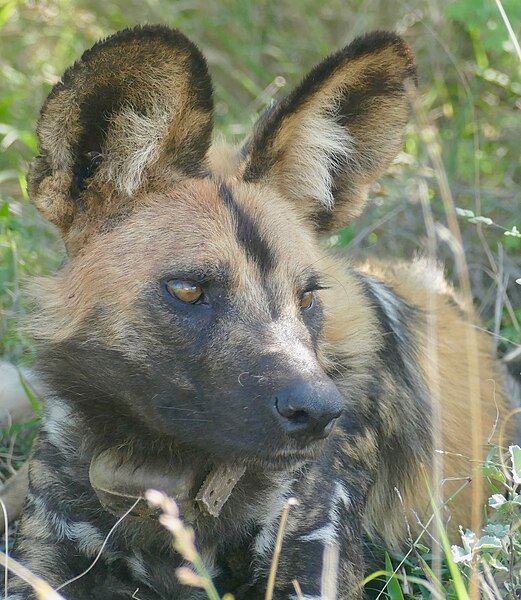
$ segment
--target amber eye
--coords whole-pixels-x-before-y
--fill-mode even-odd
[[[166,288],[170,294],[185,303],[194,304],[198,302],[203,297],[203,291],[201,286],[193,282],[178,280],[171,280],[166,283]]]
[[[314,299],[314,291],[307,291],[302,295],[300,303],[300,306],[302,310],[306,310],[310,308],[312,306]]]

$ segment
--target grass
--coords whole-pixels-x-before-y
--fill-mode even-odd
[[[516,0],[429,0],[391,2],[384,0],[313,0],[205,1],[132,0],[121,2],[58,0],[30,1],[0,0],[0,34],[2,38],[0,115],[0,356],[21,366],[33,362],[33,348],[22,325],[30,309],[24,298],[23,288],[36,275],[52,272],[63,260],[64,250],[54,231],[39,216],[27,199],[25,178],[28,162],[38,149],[34,131],[40,105],[64,69],[99,38],[121,28],[144,22],[162,22],[182,29],[204,49],[215,84],[217,128],[229,139],[239,141],[265,106],[285,93],[320,58],[367,30],[382,28],[394,29],[405,35],[417,53],[420,76],[418,118],[412,123],[404,150],[388,173],[372,191],[372,204],[364,217],[327,240],[357,260],[370,256],[410,257],[413,253],[430,251],[446,265],[448,275],[457,281],[466,267],[468,293],[494,337],[500,355],[521,344],[521,286],[514,281],[521,276],[521,215],[519,143],[521,136],[521,66],[514,33],[521,31],[521,4]],[[432,550],[424,539],[417,541],[408,556],[382,556],[388,598],[435,596],[463,598],[455,583],[454,568],[460,573],[466,590],[478,564],[484,597],[514,596],[520,581],[514,580],[512,559],[521,560],[517,523],[518,503],[515,495],[501,503],[498,497],[511,483],[505,472],[514,480],[514,465],[506,470],[493,458],[486,466],[496,500],[484,534],[498,539],[502,548],[470,546],[471,563],[446,553],[438,574],[429,571]],[[0,473],[5,478],[28,454],[37,424],[19,423],[3,431],[0,444]]]

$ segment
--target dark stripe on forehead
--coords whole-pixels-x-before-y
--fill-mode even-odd
[[[237,204],[229,187],[222,182],[219,187],[219,194],[228,208],[232,216],[234,224],[236,236],[240,244],[246,252],[247,256],[255,262],[263,273],[273,270],[276,263],[274,253],[260,232],[254,220]]]

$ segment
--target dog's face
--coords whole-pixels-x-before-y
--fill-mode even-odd
[[[409,111],[407,84],[415,79],[411,50],[396,35],[376,34],[358,40],[314,69],[294,92],[263,116],[240,151],[209,147],[212,128],[212,90],[205,63],[198,50],[178,32],[159,27],[145,27],[117,34],[86,53],[52,92],[42,112],[39,129],[42,156],[33,163],[29,179],[31,197],[45,216],[60,228],[71,257],[67,266],[41,289],[43,310],[36,320],[37,335],[46,346],[46,362],[61,372],[54,377],[82,406],[109,418],[137,421],[188,446],[222,457],[273,460],[310,453],[331,430],[346,402],[333,382],[327,340],[335,337],[335,315],[350,309],[355,323],[364,308],[354,281],[350,290],[340,289],[327,257],[319,246],[319,233],[346,224],[363,209],[368,183],[378,176],[399,149]],[[353,354],[358,334],[361,354],[369,332],[353,327]]]
[[[240,182],[221,183],[210,178],[185,180],[175,191],[143,197],[141,209],[101,236],[94,236],[63,273],[63,282],[76,309],[82,312],[80,331],[75,332],[70,354],[81,354],[81,368],[100,384],[107,369],[107,393],[114,386],[141,419],[185,442],[204,446],[206,450],[227,454],[271,454],[277,449],[299,448],[327,433],[329,424],[342,409],[341,396],[321,366],[317,351],[324,324],[322,297],[328,284],[319,267],[322,256],[315,237],[289,206],[284,209],[271,192]]]

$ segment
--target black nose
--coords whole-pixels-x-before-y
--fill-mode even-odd
[[[335,421],[341,414],[343,407],[343,399],[333,382],[324,382],[320,384],[312,384],[302,381],[297,381],[273,395],[273,404],[280,424],[288,435],[297,438],[320,439],[328,436],[332,429]]]

